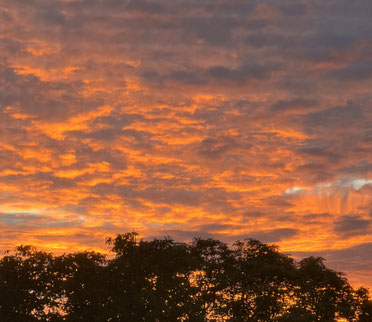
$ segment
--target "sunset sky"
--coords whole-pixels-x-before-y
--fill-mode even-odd
[[[250,237],[279,245],[281,250],[298,258],[313,255],[326,257],[326,266],[343,271],[354,285],[372,286],[372,2],[368,0],[228,0],[0,0],[0,252],[20,244],[32,244],[49,251],[66,252],[88,249],[106,252],[105,237],[134,230],[145,238],[169,235],[179,241],[186,241],[194,237],[213,237],[229,242]]]

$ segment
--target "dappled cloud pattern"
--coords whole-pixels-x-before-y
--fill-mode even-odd
[[[283,251],[300,257],[315,254],[328,258],[328,266],[345,272],[352,283],[372,286],[372,172],[372,3],[368,0],[346,1],[301,1],[139,0],[132,1],[100,0],[0,0],[0,248],[5,250],[23,242],[58,252],[85,249],[101,249],[104,237],[135,229],[145,237],[169,235],[179,240],[213,236],[228,242],[249,237],[279,245]]]

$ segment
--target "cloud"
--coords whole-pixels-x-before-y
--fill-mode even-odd
[[[326,249],[318,252],[291,252],[291,254],[299,259],[311,256],[319,256],[326,259],[326,265],[334,269],[334,270],[343,272],[347,274],[346,276],[353,286],[360,286],[371,285],[372,280],[372,276],[370,268],[372,264],[371,252],[372,250],[372,243],[367,242],[348,247],[335,250]]]
[[[157,235],[152,235],[147,238],[148,239],[159,238],[163,238],[168,236],[172,238],[177,241],[190,241],[194,238],[213,238],[213,235],[209,233],[201,231],[196,231],[176,230],[165,230],[158,233],[160,234]]]
[[[342,69],[331,72],[330,72],[329,76],[336,79],[345,79],[349,81],[351,80],[354,81],[364,81],[369,80],[372,78],[372,74],[371,61],[359,61],[357,62],[353,62],[346,67]]]
[[[272,106],[273,111],[280,111],[295,110],[297,111],[303,109],[308,110],[306,109],[314,108],[319,103],[314,99],[294,98],[296,99],[288,100],[281,100],[277,102],[273,105]]]
[[[274,71],[278,68],[277,64],[269,63],[264,64],[266,65],[252,64],[245,64],[240,66],[235,69],[230,69],[223,66],[214,66],[210,67],[207,71],[208,76],[215,80],[227,81],[238,82],[244,82],[250,79],[262,79],[268,77],[270,73]]]
[[[214,160],[219,159],[228,152],[239,146],[239,144],[234,138],[228,137],[222,138],[224,137],[215,139],[211,138],[205,139],[200,143],[200,145],[198,149],[198,154],[203,157],[207,158],[214,159]]]
[[[344,216],[334,223],[334,228],[335,232],[340,233],[345,237],[353,237],[351,236],[370,234],[372,230],[370,229],[372,224],[372,220],[368,219],[362,219],[361,217],[357,216]]]
[[[299,233],[299,230],[290,228],[280,228],[276,229],[267,231],[261,231],[253,232],[249,235],[254,238],[267,243],[276,242],[280,241],[284,239],[288,239],[292,238]]]
[[[56,219],[51,216],[40,215],[35,213],[4,213],[0,215],[0,221],[4,224],[11,227],[15,227],[18,229],[25,230],[39,228],[63,228],[76,227],[81,225],[81,221],[71,220],[73,221]]]
[[[250,236],[270,242],[276,242],[285,250],[311,250],[332,257],[335,251],[370,244],[371,192],[372,106],[370,58],[372,53],[371,2],[367,0],[347,1],[250,1],[92,0],[86,1],[0,0],[0,17],[4,23],[0,40],[0,202],[2,211],[0,222],[0,248],[10,248],[18,243],[33,243],[42,248],[57,250],[106,249],[102,246],[105,235],[135,230],[145,237],[169,234],[181,239],[203,236],[213,236],[229,242]],[[358,277],[360,267],[371,267],[368,259],[357,258],[351,263],[343,262],[341,254],[337,261]]]

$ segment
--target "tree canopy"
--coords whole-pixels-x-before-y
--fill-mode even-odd
[[[344,275],[326,267],[323,258],[309,257],[297,262],[286,254],[281,253],[275,245],[268,245],[253,239],[238,241],[231,247],[219,240],[196,238],[190,243],[179,243],[170,238],[143,240],[133,231],[105,240],[111,246],[114,257],[110,259],[105,255],[95,252],[82,252],[59,255],[38,251],[33,246],[18,246],[15,252],[6,254],[0,261],[0,321],[8,322],[27,321],[102,321],[158,322],[189,321],[193,322],[212,321],[286,321],[301,322],[346,320],[351,321],[372,321],[372,305],[367,288],[353,289]]]

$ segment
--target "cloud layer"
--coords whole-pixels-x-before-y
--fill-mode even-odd
[[[0,248],[5,249],[21,243],[30,243],[58,251],[91,248],[102,250],[104,237],[134,229],[146,237],[169,235],[185,240],[198,236],[213,236],[228,241],[249,237],[279,244],[284,251],[301,254],[329,254],[330,263],[343,268],[354,283],[372,285],[371,260],[362,256],[350,261],[341,254],[367,248],[372,241],[372,46],[372,3],[366,0],[348,1],[266,1],[100,0],[31,0],[0,0],[0,233]]]

